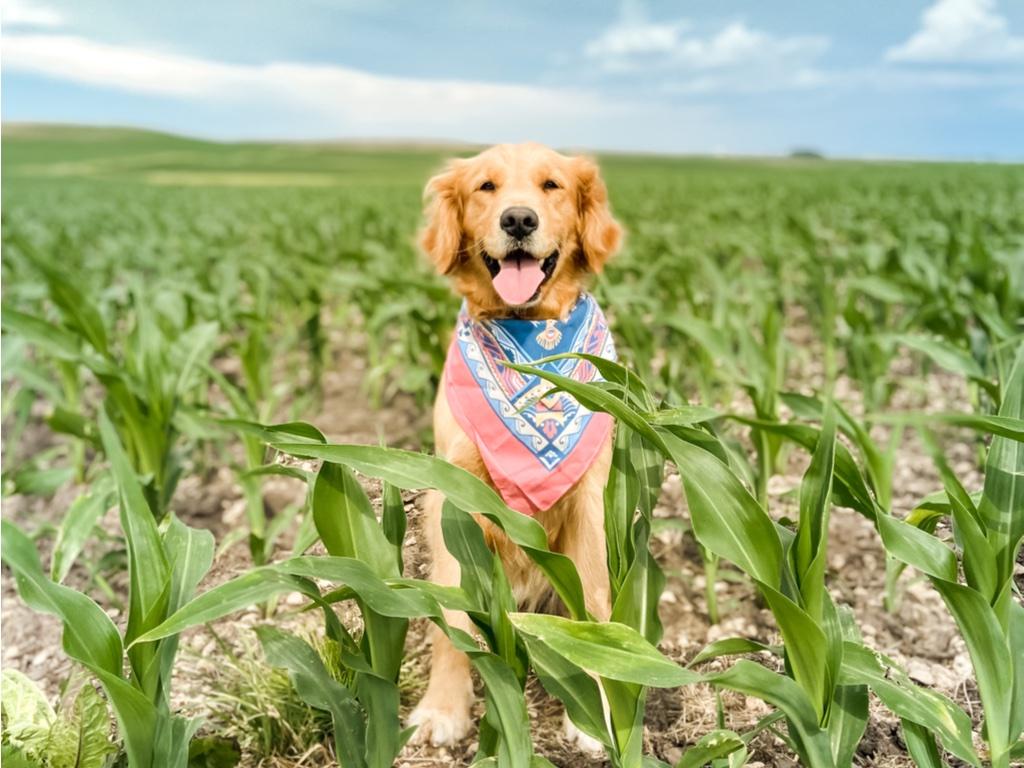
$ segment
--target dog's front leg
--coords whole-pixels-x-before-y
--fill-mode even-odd
[[[469,658],[455,647],[443,631],[434,625],[432,629],[432,655],[429,680],[426,692],[410,716],[408,724],[419,726],[412,740],[421,743],[429,742],[436,746],[455,744],[466,736],[471,726],[470,713],[473,701],[473,688]],[[438,491],[429,491],[425,501],[425,531],[432,558],[432,582],[445,586],[460,586],[460,566],[444,545],[441,527],[441,515],[443,497]],[[471,623],[466,613],[444,609],[444,617],[450,626],[470,632]]]
[[[581,481],[567,501],[571,506],[567,511],[568,523],[559,548],[574,562],[580,577],[587,611],[598,621],[607,621],[611,614],[611,594],[606,551],[607,547],[604,528],[603,489],[607,479],[611,449],[610,443],[592,469]],[[597,754],[605,749],[600,742],[579,730],[565,713],[563,726],[566,739],[588,753]],[[594,676],[600,690],[605,719],[610,723],[608,704],[599,679]]]

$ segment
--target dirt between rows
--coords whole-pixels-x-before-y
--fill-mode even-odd
[[[884,609],[885,554],[870,522],[850,510],[836,509],[830,521],[828,583],[835,601],[852,609],[866,643],[900,661],[913,679],[949,695],[980,720],[980,705],[965,647],[940,598],[920,576],[908,570],[901,579],[902,599],[894,612]],[[736,635],[769,643],[779,642],[772,615],[740,572],[723,563],[715,588],[722,620],[714,625],[708,621],[703,569],[693,537],[669,526],[654,537],[652,548],[668,579],[659,607],[664,629],[663,652],[684,663],[710,641]],[[429,425],[430,415],[409,399],[397,398],[380,410],[371,408],[361,389],[366,364],[357,350],[342,348],[326,380],[323,409],[311,418],[333,441],[417,447],[418,438]],[[226,654],[256,653],[251,628],[264,620],[256,608],[216,624],[216,637],[203,627],[185,633],[175,673],[174,700],[183,713],[207,717],[207,730],[216,731],[225,721],[215,702]],[[60,648],[60,625],[54,618],[34,613],[18,599],[10,572],[4,568],[2,584],[2,663],[40,682],[54,698],[73,669]],[[645,734],[646,750],[671,764],[703,734],[717,727],[716,695],[708,686],[649,691]],[[183,479],[172,506],[188,524],[212,529],[219,540],[243,521],[241,494],[229,470]],[[607,762],[577,753],[562,737],[562,708],[531,679],[526,697],[537,751],[559,766],[600,766]],[[906,511],[939,483],[920,442],[909,433],[902,438],[894,481],[896,511]],[[856,756],[858,766],[910,766],[897,720],[872,699],[870,724]],[[52,500],[14,496],[4,499],[3,515],[32,532],[58,520],[79,489],[63,488]],[[430,663],[426,621],[413,621],[407,640],[408,657],[402,676],[404,714],[408,714],[425,685]],[[966,403],[965,387],[953,377],[932,373],[914,390],[898,394],[893,407],[955,408]],[[475,732],[454,749],[407,745],[396,765],[407,767],[469,765],[477,748]],[[791,450],[783,469],[769,484],[773,514],[792,513],[806,457]],[[944,434],[950,462],[970,491],[980,487],[975,438],[963,431]],[[404,495],[410,522],[406,545],[406,575],[425,579],[427,573],[417,493]],[[242,766],[322,766],[336,764],[328,744],[268,757],[244,756]],[[761,701],[726,692],[720,695],[726,726],[742,732],[769,711]],[[751,766],[791,766],[796,764],[778,739],[765,731],[751,742]],[[208,588],[244,571],[250,564],[244,542],[220,553],[202,588]],[[298,612],[298,595],[281,599],[275,623],[311,634],[320,630],[316,614]],[[668,473],[655,516],[686,519],[686,506],[678,474]],[[300,483],[282,477],[267,480],[268,505],[278,510],[304,493]],[[29,434],[26,445],[41,448],[51,439],[42,429]],[[115,620],[124,619],[119,605],[98,596]],[[106,531],[117,532],[117,513],[112,509],[102,523]],[[123,574],[110,583],[115,594],[125,595],[127,587]],[[85,570],[76,566],[69,583],[86,584]],[[288,533],[281,540],[278,557],[289,555],[291,543]],[[86,553],[86,561],[111,543],[94,544]],[[855,392],[839,391],[843,402],[856,401]],[[713,661],[707,669],[723,668],[729,661]],[[40,545],[46,556],[49,539],[43,538]],[[374,498],[380,490],[367,483]]]

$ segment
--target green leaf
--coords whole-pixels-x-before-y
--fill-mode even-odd
[[[728,756],[738,751],[746,749],[746,742],[737,734],[731,730],[717,729],[704,734],[694,745],[687,750],[676,764],[674,768],[699,768],[717,759]]]
[[[105,356],[109,354],[109,350],[104,323],[99,311],[71,281],[64,273],[41,261],[37,261],[36,265],[43,273],[47,282],[51,299],[61,312],[68,324],[84,338],[101,354]]]
[[[385,482],[382,491],[382,525],[385,536],[395,550],[398,573],[402,573],[404,567],[403,556],[404,541],[407,525],[407,520],[404,503],[400,491],[397,487]]]
[[[835,411],[830,402],[825,408],[824,421],[810,465],[801,482],[799,500],[799,524],[794,545],[790,552],[793,560],[793,568],[800,591],[804,608],[815,623],[822,623],[825,597],[825,575],[828,535],[828,529],[835,459],[836,430]]]
[[[197,596],[158,626],[136,639],[136,643],[149,642],[178,633],[199,624],[215,621],[250,605],[266,601],[272,596],[286,592],[297,591],[319,600],[319,590],[308,580],[320,579],[348,585],[374,612],[395,618],[439,617],[443,614],[436,597],[444,597],[447,601],[445,606],[457,610],[472,610],[473,604],[460,589],[442,587],[410,579],[392,579],[394,586],[381,580],[363,561],[330,556],[293,557],[276,564],[252,569]]]
[[[976,381],[991,386],[980,366],[969,353],[943,339],[909,334],[900,334],[891,336],[894,341],[926,355],[942,368]]]
[[[1015,660],[1011,655],[1008,641],[992,608],[979,593],[965,586],[938,579],[932,579],[933,584],[943,597],[960,630],[966,644],[976,676],[979,693],[985,714],[986,732],[994,762],[1005,754],[1016,734],[1010,734],[1011,713],[1014,701],[1013,672]]]
[[[918,768],[945,768],[945,764],[939,752],[934,735],[925,727],[906,719],[901,719],[901,725],[908,752]]]
[[[685,405],[665,408],[645,415],[650,424],[659,426],[670,425],[690,426],[719,418],[721,414],[713,409],[702,405]]]
[[[402,489],[436,488],[458,507],[468,512],[479,512],[496,524],[537,563],[573,616],[586,617],[586,611],[579,577],[571,560],[561,554],[551,552],[547,546],[547,536],[542,526],[533,519],[508,508],[492,488],[474,475],[439,458],[395,449],[352,445],[316,445],[289,443],[275,443],[274,447],[284,452],[346,465],[366,475],[380,478]]]
[[[1011,578],[1024,533],[1024,444],[997,435],[992,441],[985,467],[985,481],[979,512],[988,531],[989,542],[996,554],[999,585]],[[1002,418],[1024,419],[1024,342],[1018,349],[1016,361],[1005,388],[1003,400],[999,413]]]
[[[72,723],[74,729],[73,738],[76,756],[73,764],[74,768],[102,768],[106,765],[108,756],[117,752],[117,748],[110,738],[111,722],[106,702],[91,684],[84,684],[76,698],[74,706],[74,717]]]
[[[364,562],[381,578],[399,576],[391,545],[386,538],[365,492],[352,472],[346,466],[325,462],[318,473],[313,492],[312,509],[318,532],[328,552],[333,556],[355,558]]]
[[[326,439],[316,427],[304,422],[292,422],[274,425],[265,425],[255,422],[239,419],[219,419],[217,423],[241,433],[253,436],[268,444],[283,442],[299,442],[313,445],[326,443]]]
[[[329,712],[332,718],[337,755],[344,756],[345,764],[358,768],[367,767],[364,714],[351,691],[333,679],[327,670],[318,654],[307,643],[293,635],[269,626],[262,626],[255,629],[268,661],[271,665],[285,668],[300,698],[309,705]]]
[[[85,595],[53,582],[45,576],[32,543],[21,531],[6,521],[0,521],[2,554],[3,560],[14,572],[19,595],[32,609],[57,616],[63,623],[62,645],[68,655],[88,668],[101,681],[116,715],[131,765],[147,768],[152,764],[154,731],[157,724],[157,713],[151,701],[122,678],[123,647],[116,627],[104,611]]]
[[[529,653],[531,665],[545,690],[563,703],[571,720],[580,730],[608,746],[612,743],[605,720],[600,690],[596,681],[578,666],[551,649],[542,641],[524,634],[525,642]]]
[[[994,601],[999,589],[996,556],[989,544],[981,515],[970,496],[952,472],[940,450],[926,431],[923,435],[942,479],[954,525],[954,530],[961,547],[963,569],[969,586],[981,593],[990,602]]]
[[[212,565],[215,546],[213,534],[205,530],[198,530],[187,526],[172,515],[163,537],[164,548],[168,558],[171,571],[171,586],[167,608],[168,613],[176,611],[193,596],[197,587]],[[160,646],[160,680],[169,681],[177,650],[177,637],[166,639]]]
[[[399,689],[395,682],[384,679],[374,674],[358,673],[356,677],[356,697],[366,713],[366,745],[367,763],[370,768],[389,768],[396,762],[395,758],[413,732],[412,728],[403,731],[399,717]],[[404,645],[404,633],[401,638]]]
[[[59,527],[56,541],[51,559],[51,578],[58,582],[63,582],[93,531],[97,522],[113,502],[112,487],[108,476],[104,476],[85,493],[77,498],[68,509]]]
[[[775,618],[783,638],[786,659],[792,671],[792,676],[814,707],[817,721],[821,722],[831,697],[830,681],[827,665],[828,645],[825,633],[809,614],[798,605],[780,592],[764,584],[758,584]]]
[[[165,621],[137,638],[134,642],[150,642],[174,635],[197,625],[214,621],[254,604],[261,603],[278,594],[297,591],[310,596],[316,590],[305,579],[294,577],[269,566],[255,569],[198,595],[169,616]]]
[[[774,523],[729,468],[710,454],[682,440],[670,433],[663,433],[663,442],[671,459],[678,467],[682,478],[695,534],[700,542],[712,552],[733,562],[757,580],[777,589],[781,582],[782,546]]]
[[[491,654],[472,655],[471,660],[484,682],[487,705],[485,718],[500,735],[498,746],[498,765],[513,768],[529,768],[533,751],[525,696],[511,668],[498,657]]]
[[[449,501],[445,501],[442,508],[442,533],[446,549],[460,564],[461,587],[472,597],[481,611],[491,604],[493,557],[484,540],[483,532],[472,516],[457,507]]]
[[[927,574],[948,581],[955,581],[958,568],[955,555],[952,550],[933,536],[918,528],[889,515],[879,515],[876,524],[886,549],[889,554]]]
[[[933,690],[915,685],[893,661],[855,642],[845,642],[840,684],[863,684],[868,686],[889,710],[901,718],[922,726],[936,735],[946,749],[961,759],[980,768],[980,762],[973,747],[970,719],[955,703]]]
[[[0,710],[2,710],[3,732],[4,741],[19,749],[23,754],[22,759],[41,758],[51,730],[57,717],[55,712],[38,686],[20,671],[13,669],[4,669],[0,681]]]
[[[52,324],[44,319],[23,313],[5,306],[0,314],[0,323],[5,331],[25,339],[36,346],[45,353],[64,360],[78,360],[81,347],[79,338],[62,327]]]
[[[615,431],[611,464],[608,479],[603,493],[604,505],[604,519],[608,566],[613,599],[615,598],[633,559],[633,538],[630,533],[639,502],[640,492],[639,478],[633,466],[631,446],[635,433],[620,423]]]
[[[663,630],[658,611],[659,600],[665,585],[665,577],[648,548],[650,525],[647,519],[641,517],[634,526],[634,559],[620,587],[612,608],[611,621],[622,623],[635,628],[649,642],[656,645],[660,641]]]
[[[835,688],[829,712],[828,730],[834,759],[836,766],[852,766],[856,752],[867,726],[869,713],[869,700],[867,687],[863,685],[842,685]]]
[[[692,667],[722,656],[764,652],[768,652],[774,655],[781,655],[783,646],[772,646],[744,638],[734,637],[732,638],[725,638],[711,643],[706,646],[692,659],[688,662],[687,667]]]
[[[812,768],[830,768],[834,767],[828,735],[818,727],[817,715],[811,701],[800,687],[791,679],[771,671],[751,661],[739,660],[725,672],[707,677],[707,682],[759,698],[785,712],[791,727],[791,733],[801,754],[801,762]]]
[[[0,524],[3,562],[12,569],[19,595],[34,610],[54,615],[63,621],[62,641],[65,650],[71,657],[117,676],[121,674],[123,651],[121,639],[113,622],[101,608],[84,594],[53,582],[44,574],[34,544],[16,527],[4,519]]]
[[[525,373],[538,376],[556,385],[559,390],[569,393],[583,406],[592,410],[608,413],[641,435],[649,439],[660,449],[664,449],[660,436],[647,422],[643,416],[620,399],[598,385],[580,382],[574,379],[540,368],[528,365],[506,363],[506,367]]]
[[[18,494],[47,497],[53,496],[57,490],[73,479],[75,472],[75,468],[71,466],[43,467],[25,466],[4,477],[5,486],[4,492],[9,495]]]
[[[99,412],[99,426],[101,437],[120,495],[120,516],[128,552],[129,582],[129,610],[125,639],[129,644],[129,660],[142,688],[148,695],[155,695],[159,688],[158,669],[153,663],[156,649],[131,645],[133,640],[162,621],[167,614],[172,586],[172,576],[162,541],[149,505],[146,501],[142,488],[110,420],[105,411]]]
[[[509,617],[516,629],[542,643],[580,668],[608,679],[656,687],[674,687],[698,681],[701,677],[666,658],[632,628],[615,622],[603,623],[573,621],[562,617],[524,613],[512,613]]]
[[[835,445],[833,489],[833,503],[854,509],[872,521],[877,513],[877,504],[869,489],[859,468],[848,448],[838,441]],[[768,433],[783,436],[810,451],[815,450],[821,431],[809,425],[790,422],[783,423],[734,415],[728,415],[730,419]]]
[[[954,412],[910,412],[871,414],[871,422],[901,424],[907,424],[926,427],[935,425],[936,423],[968,428],[983,434],[992,434],[1019,442],[1024,442],[1024,417],[1001,414],[996,415]]]

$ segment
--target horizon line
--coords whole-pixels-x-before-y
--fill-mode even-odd
[[[260,145],[346,145],[350,147],[437,150],[481,150],[494,144],[456,139],[430,139],[410,137],[370,137],[358,136],[326,138],[276,137],[250,138],[241,137],[227,138],[219,136],[175,132],[161,127],[136,124],[70,121],[20,120],[0,120],[0,137],[6,138],[7,129],[42,128],[60,128],[123,131],[156,134],[178,139],[225,145],[255,144]],[[845,162],[946,164],[959,165],[1024,165],[1024,155],[1015,158],[970,156],[832,155],[817,147],[803,143],[784,153],[703,152],[675,152],[602,148],[581,146],[555,147],[558,151],[609,156],[684,159],[734,160],[793,160]]]

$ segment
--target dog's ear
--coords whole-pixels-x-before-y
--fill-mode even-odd
[[[595,273],[601,272],[606,261],[619,248],[622,238],[622,228],[613,217],[609,208],[607,190],[596,163],[591,158],[579,157],[574,160],[578,194],[579,228],[579,239],[583,257],[588,268]]]
[[[459,161],[452,161],[444,171],[429,180],[425,189],[427,223],[420,235],[420,244],[425,253],[429,256],[440,273],[445,274],[449,273],[455,265],[461,249],[463,233],[462,228],[462,198],[459,190],[460,166]]]

